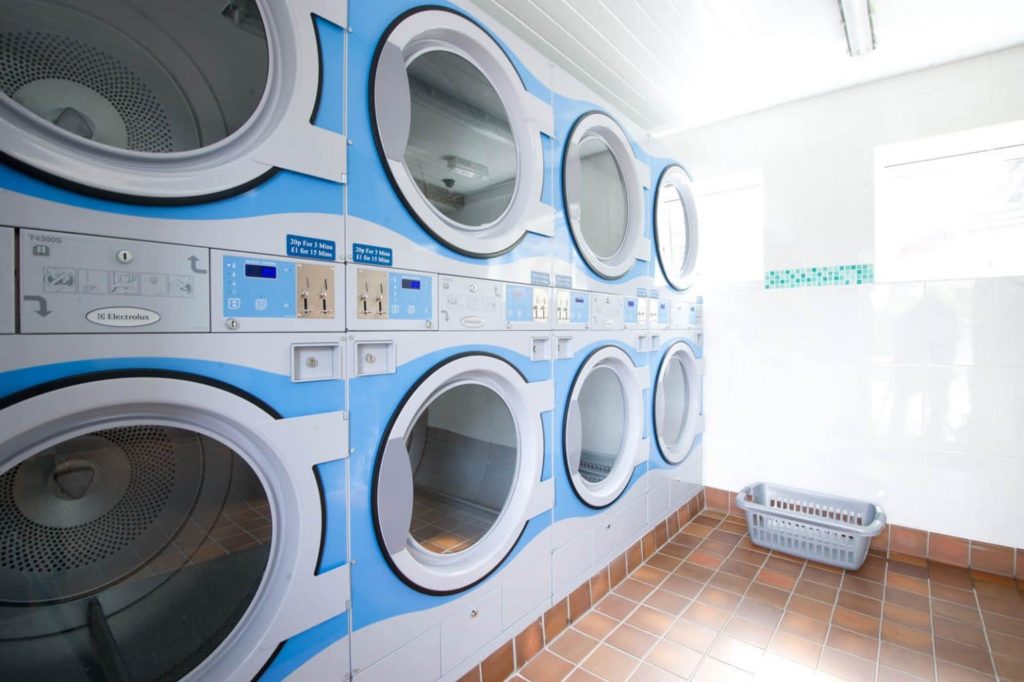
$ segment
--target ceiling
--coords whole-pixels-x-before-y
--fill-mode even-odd
[[[837,0],[475,0],[476,4],[616,106],[639,125],[661,136],[818,94],[1024,43],[1024,3],[1020,0],[872,0],[877,50],[859,57],[849,57]]]

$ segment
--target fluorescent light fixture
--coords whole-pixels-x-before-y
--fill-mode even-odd
[[[870,0],[838,0],[849,50],[850,56],[857,56],[865,54],[875,49],[875,41]]]
[[[488,167],[454,155],[447,155],[443,158],[447,161],[447,168],[454,173],[461,176],[472,179],[483,179],[488,177],[489,173]]]

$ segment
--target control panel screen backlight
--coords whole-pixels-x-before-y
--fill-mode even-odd
[[[405,279],[404,277],[401,281],[401,285],[403,289],[408,289],[419,290],[421,287],[421,281],[417,279]]]
[[[245,276],[252,278],[276,279],[277,273],[277,268],[274,266],[246,263],[245,266]]]

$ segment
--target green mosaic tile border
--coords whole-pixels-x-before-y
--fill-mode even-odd
[[[812,287],[847,286],[874,283],[874,264],[856,264],[854,265],[824,266],[766,271],[764,281],[766,289],[774,289]]]

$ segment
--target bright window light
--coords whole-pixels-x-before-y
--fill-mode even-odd
[[[696,275],[709,284],[726,284],[764,280],[764,185],[762,172],[754,171],[702,180],[695,184],[700,230],[700,252],[696,268]]]

